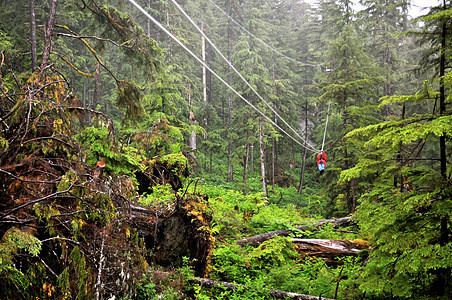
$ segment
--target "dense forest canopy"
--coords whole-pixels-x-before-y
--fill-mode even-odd
[[[0,278],[2,299],[319,299],[452,299],[451,267],[452,153],[451,69],[452,57],[452,1],[442,0],[430,5],[414,19],[412,1],[400,0],[197,0],[0,0]],[[317,157],[323,150],[325,170],[319,171]]]

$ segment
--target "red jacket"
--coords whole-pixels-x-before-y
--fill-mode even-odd
[[[317,156],[317,160],[319,161],[323,159],[325,161],[327,160],[327,156],[325,152],[321,151],[323,152],[320,152]]]
[[[322,159],[320,160],[318,160],[317,165],[320,165],[318,164],[323,163],[326,167],[326,161]]]

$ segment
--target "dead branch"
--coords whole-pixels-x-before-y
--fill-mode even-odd
[[[316,300],[320,299],[329,300],[333,300],[333,299],[321,297],[322,296],[315,296],[295,293],[271,289],[266,289],[256,288],[244,285],[238,284],[233,284],[228,282],[220,281],[213,280],[204,278],[194,278],[189,280],[189,282],[210,288],[220,287],[225,288],[228,290],[236,290],[240,288],[247,290],[255,290],[259,291],[268,292],[271,297],[282,299],[291,298],[289,299],[306,300]]]
[[[70,187],[67,189],[63,191],[57,192],[54,193],[41,198],[30,201],[27,202],[19,206],[12,209],[8,212],[0,216],[0,220],[1,220],[19,210],[31,205],[50,199],[55,198],[60,195],[63,194],[70,192],[74,185],[74,183],[72,183]]]
[[[1,169],[0,168],[0,172],[1,172],[10,176],[22,182],[37,183],[50,184],[54,184],[59,182],[61,178],[61,177],[53,181],[47,181],[33,180],[29,180],[21,178],[5,170]]]
[[[118,43],[110,39],[97,37],[98,36],[81,36],[74,34],[70,34],[58,32],[56,35],[62,36],[79,39],[94,39],[96,40],[108,42],[112,44],[117,47],[123,47],[129,49],[133,49],[133,47],[126,45],[122,44],[118,44]],[[56,26],[64,28],[63,26],[59,25]]]

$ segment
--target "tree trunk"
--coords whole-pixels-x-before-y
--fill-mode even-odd
[[[41,76],[45,74],[48,62],[50,56],[51,46],[51,35],[53,31],[55,19],[58,0],[50,0],[50,5],[49,16],[46,28],[45,35],[45,39],[42,57],[41,66],[40,65],[41,71]]]
[[[446,99],[444,81],[446,62],[446,58],[445,53],[447,48],[446,41],[446,34],[447,26],[446,21],[442,20],[441,45],[440,68],[440,103],[439,107],[440,111],[440,116],[444,114],[446,110],[445,97]],[[450,285],[451,278],[451,269],[450,268],[440,268],[439,272],[438,293],[441,296],[450,296],[452,292]],[[440,173],[444,183],[447,182],[447,168],[446,145],[446,135],[444,131],[439,139],[440,153]],[[448,230],[449,217],[447,213],[446,215],[442,217],[440,224],[440,245],[444,248],[449,241],[449,228]],[[446,11],[446,1],[443,0],[443,11]]]
[[[268,195],[267,182],[265,168],[265,153],[264,149],[263,130],[263,123],[262,116],[260,116],[259,119],[259,140],[260,152],[261,172],[262,179],[263,197],[267,199]]]
[[[188,86],[188,99],[190,110],[189,116],[190,124],[192,125],[196,125],[196,120],[193,111],[193,103],[191,97],[191,84],[189,81]],[[191,135],[189,139],[189,145],[192,149],[196,149],[197,145],[196,144],[196,133],[193,129],[191,132]],[[193,152],[193,157],[195,157],[194,153]]]
[[[30,35],[31,43],[32,63],[32,72],[33,70],[34,72],[37,67],[37,51],[36,32],[36,28],[35,9],[35,5],[34,7],[35,0],[30,0],[30,27],[31,37]]]
[[[308,103],[306,98],[305,105],[305,140],[306,142],[304,143],[305,147],[304,146],[304,151],[301,169],[301,173],[300,182],[298,190],[298,193],[301,194],[304,186],[304,179],[306,162],[307,150],[308,130],[308,118],[307,114],[308,110]]]
[[[233,142],[229,133],[228,140],[228,167],[227,182],[233,182]],[[230,86],[232,81],[231,72],[231,54],[232,50],[231,37],[231,33],[229,15],[230,15],[228,11],[227,35],[228,43],[227,53],[228,52],[228,83]],[[231,133],[232,131],[232,97],[233,96],[229,95],[228,100],[228,132]],[[229,6],[228,9],[229,12]]]
[[[250,146],[248,141],[249,137],[249,132],[247,129],[247,136],[245,145],[246,149],[245,157],[244,162],[244,166],[243,164],[244,169],[243,174],[243,182],[246,186],[247,180],[248,164],[249,158]]]
[[[167,55],[168,63],[171,64],[171,37],[168,36],[167,43]],[[169,29],[170,23],[169,4],[169,1],[167,0],[166,3],[166,24],[168,29]]]
[[[250,147],[250,172],[254,172],[254,144],[251,144]]]
[[[151,34],[151,21],[148,17],[147,19],[147,34],[150,38]],[[149,12],[150,11],[151,5],[151,0],[148,0],[147,2],[147,6]]]
[[[335,226],[342,226],[350,224],[350,216],[336,219],[328,219],[309,221],[303,223],[312,224],[310,225],[305,225],[293,228],[296,230],[284,229],[278,230],[257,235],[246,238],[236,241],[236,245],[237,244],[241,246],[246,245],[257,246],[263,242],[272,238],[276,236],[287,236],[293,232],[298,230],[299,231],[303,231],[308,230],[313,228],[311,227],[318,227],[323,225],[327,223],[331,223]]]
[[[207,91],[206,72],[206,68],[204,64],[202,67],[202,74],[203,92],[203,96],[204,104],[207,110]],[[203,35],[201,36],[202,40],[202,60],[205,65],[206,61],[205,40],[205,39]],[[207,115],[204,115],[204,125],[205,131],[204,140],[208,139],[207,138],[207,123],[208,125]],[[204,24],[205,23],[201,22],[201,31],[204,32]]]
[[[97,110],[98,98],[99,83],[100,71],[100,64],[99,62],[96,70],[95,83],[94,93],[93,96],[92,106],[90,108],[93,110]]]
[[[298,247],[297,251],[302,253],[307,256],[312,257],[310,256],[321,258],[329,265],[334,265],[341,264],[341,261],[336,258],[339,258],[349,256],[356,256],[358,252],[365,249],[369,249],[366,243],[359,243],[348,240],[337,240],[315,239],[303,239],[293,238],[292,241]]]

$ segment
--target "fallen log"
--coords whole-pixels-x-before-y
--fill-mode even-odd
[[[292,299],[301,300],[316,300],[320,299],[327,300],[334,300],[330,298],[326,298],[319,296],[315,296],[295,293],[271,289],[263,289],[251,287],[244,285],[238,284],[234,284],[227,282],[219,281],[203,278],[194,278],[189,280],[190,283],[201,284],[199,285],[211,288],[220,287],[226,288],[228,290],[236,290],[242,288],[247,290],[251,290],[251,289],[264,291],[269,293],[270,296],[275,298],[284,299],[288,298]]]
[[[297,247],[297,251],[307,256],[313,256],[321,258],[328,264],[337,264],[341,262],[336,259],[338,258],[348,256],[356,256],[358,252],[365,249],[370,249],[364,241],[337,240],[315,239],[303,239],[293,238],[292,241]]]
[[[293,232],[298,231],[305,231],[313,227],[318,227],[328,223],[330,223],[336,226],[349,224],[351,221],[351,216],[341,218],[333,219],[324,219],[320,220],[306,221],[305,223],[310,225],[299,226],[292,229],[285,229],[273,231],[253,236],[236,241],[238,245],[242,246],[246,245],[257,246],[263,242],[272,238],[276,236],[287,236]]]

